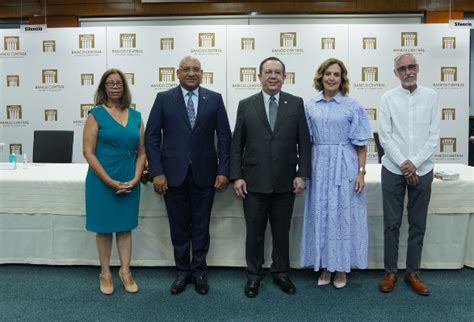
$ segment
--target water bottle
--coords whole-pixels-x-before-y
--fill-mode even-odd
[[[27,169],[28,167],[27,155],[25,152],[23,155],[23,169]]]
[[[14,169],[16,169],[16,164],[17,160],[16,155],[15,153],[11,153],[9,156],[9,162],[14,164]]]

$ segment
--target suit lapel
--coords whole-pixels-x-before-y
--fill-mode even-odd
[[[275,125],[273,133],[276,133],[279,129],[281,127],[281,123],[285,121],[287,118],[288,110],[289,110],[287,97],[286,93],[282,92],[280,92],[279,103],[277,111],[277,115],[275,123]]]
[[[272,132],[268,119],[265,109],[265,106],[263,98],[263,95],[260,91],[260,93],[256,95],[254,102],[254,106],[256,113],[265,127],[269,133],[273,133]]]
[[[182,93],[181,87],[178,85],[173,94],[174,94],[174,98],[176,102],[177,111],[181,116],[184,120],[184,121],[191,130],[191,127],[184,100]]]
[[[194,128],[195,128],[199,125],[200,121],[204,116],[203,114],[205,114],[207,110],[206,107],[208,100],[208,91],[200,86],[199,90],[198,107],[197,111],[197,115]]]

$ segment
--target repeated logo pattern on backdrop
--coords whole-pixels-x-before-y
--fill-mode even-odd
[[[349,70],[350,94],[358,99],[366,109],[373,131],[377,130],[380,96],[400,83],[393,73],[393,56],[402,53],[411,53],[416,56],[420,66],[419,83],[438,92],[440,100],[441,134],[438,151],[435,155],[436,162],[467,162],[467,143],[468,93],[469,33],[465,30],[453,30],[444,25],[263,25],[254,26],[228,25],[224,26],[190,26],[67,28],[51,29],[41,34],[23,34],[16,30],[0,30],[0,88],[0,141],[7,144],[8,152],[32,154],[33,130],[52,129],[75,130],[73,162],[84,162],[81,151],[82,129],[89,111],[93,106],[94,94],[102,74],[107,68],[116,67],[123,71],[132,92],[132,107],[140,111],[145,123],[157,92],[169,89],[179,84],[176,75],[179,59],[191,54],[201,60],[203,72],[203,86],[222,93],[232,128],[235,123],[237,105],[240,100],[261,90],[258,78],[260,61],[267,56],[277,56],[285,62],[287,74],[283,90],[303,97],[305,101],[317,94],[313,86],[314,74],[320,63],[331,56],[344,60]],[[377,162],[377,146],[371,137],[368,147],[368,162]]]

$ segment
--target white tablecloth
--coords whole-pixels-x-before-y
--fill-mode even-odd
[[[94,234],[84,231],[84,181],[87,168],[86,164],[30,164],[27,169],[7,170],[0,170],[0,263],[69,264],[97,264],[97,257]],[[474,194],[474,172],[472,167],[456,164],[443,164],[436,167],[461,173],[457,181],[443,181],[435,179],[429,211],[427,231],[425,238],[422,266],[426,268],[459,268],[465,265],[474,267],[474,207],[472,198]],[[174,265],[167,218],[163,198],[153,192],[152,184],[142,185],[139,226],[133,233],[133,265]],[[241,201],[234,196],[231,188],[216,195],[211,221],[211,244],[208,260],[209,265],[230,266],[245,266],[244,248],[245,238],[245,227]],[[380,175],[380,165],[368,165],[366,179],[369,232],[369,268],[383,268],[383,220]],[[291,259],[293,267],[298,267],[299,244],[301,233],[304,197],[300,196],[296,201],[291,233]],[[399,266],[404,267],[406,251],[407,225],[405,217],[401,228]],[[270,259],[271,239],[267,233],[266,258]],[[112,263],[117,263],[117,256],[114,250]]]

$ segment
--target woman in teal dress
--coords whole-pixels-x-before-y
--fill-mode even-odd
[[[144,129],[140,113],[129,107],[131,103],[131,96],[129,88],[123,73],[116,69],[109,69],[103,75],[95,95],[95,107],[90,111],[84,127],[83,140],[83,154],[89,165],[86,181],[85,191],[86,209],[86,229],[96,233],[96,240],[101,268],[99,279],[101,292],[105,294],[112,294],[114,290],[110,268],[110,258],[114,232],[120,261],[119,275],[126,292],[136,293],[138,288],[131,275],[130,268],[132,241],[131,230],[137,227],[140,195],[140,179],[145,162]]]

